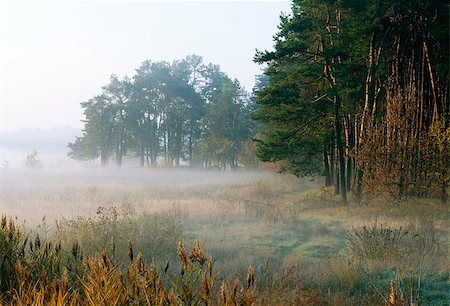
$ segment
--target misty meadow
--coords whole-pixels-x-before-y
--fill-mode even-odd
[[[449,305],[449,130],[448,3],[441,1],[294,1],[290,3],[210,2],[172,2],[38,3],[28,5],[7,3],[0,4],[9,14],[0,18],[11,30],[4,33],[2,67],[17,72],[21,65],[14,58],[19,53],[35,72],[48,84],[35,89],[33,98],[44,106],[34,113],[41,123],[33,122],[30,90],[13,97],[19,78],[2,77],[0,151],[0,305],[386,305],[390,306]],[[49,65],[43,71],[13,37],[15,33]],[[35,27],[25,33],[12,16],[26,15]],[[74,63],[60,66],[55,49],[72,56]],[[274,20],[273,34],[263,27]],[[61,23],[61,32],[50,23],[57,20]],[[250,67],[257,63],[261,72],[257,75]],[[17,106],[2,102],[16,97]],[[106,25],[122,36],[119,42]],[[118,15],[127,21],[119,28]],[[84,70],[89,79],[77,74]]]

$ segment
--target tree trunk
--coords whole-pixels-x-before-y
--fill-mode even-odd
[[[101,155],[101,165],[102,167],[106,167],[107,163],[107,158],[108,160],[106,152],[102,151],[100,155]]]
[[[339,162],[340,184],[340,192],[341,200],[343,204],[347,204],[347,191],[346,187],[345,158],[345,154],[342,139],[342,129],[340,111],[341,104],[339,98],[335,96],[335,122],[336,138],[336,142],[338,150],[339,158]]]
[[[363,172],[361,169],[358,169],[357,174],[357,187],[356,192],[358,197],[361,197],[362,195],[363,188],[362,187],[362,182],[364,173]]]
[[[359,139],[363,138],[364,131],[367,126],[366,122],[367,118],[370,114],[369,113],[373,106],[374,92],[374,87],[373,76],[375,72],[374,54],[375,42],[375,32],[372,32],[369,48],[368,63],[369,67],[368,67],[366,79],[365,84],[365,97],[363,110],[361,120],[360,130],[359,135]]]
[[[188,145],[189,151],[189,165],[192,169],[193,166],[193,164],[192,160],[193,156],[192,139],[192,130],[189,136],[189,141]]]
[[[338,171],[336,172],[335,183],[334,194],[336,195],[340,195],[341,191],[340,184],[340,172]]]
[[[140,167],[144,167],[144,149],[142,146],[140,149]]]
[[[327,187],[331,185],[330,170],[329,161],[327,152],[327,148],[325,145],[323,152],[323,158],[325,174],[325,186]]]
[[[342,203],[347,205],[347,198],[345,164],[345,154],[342,139],[341,106],[341,101],[339,95],[335,86],[336,84],[336,79],[333,75],[331,70],[330,63],[334,60],[326,57],[325,60],[324,73],[325,77],[328,82],[333,94],[334,109],[335,123],[336,143],[338,151],[339,159],[339,169],[340,179],[339,183],[340,187],[339,189]],[[326,51],[325,44],[322,39],[322,44],[321,42],[324,54]]]
[[[351,120],[350,115],[348,115],[344,117],[345,138],[346,146],[345,144],[346,158],[346,171],[347,169],[346,178],[346,191],[350,191],[351,184],[352,170],[352,159],[350,155],[350,149],[352,145],[352,124],[350,124]]]
[[[330,164],[330,186],[334,184],[335,180],[335,149],[334,134],[331,142],[330,145],[330,152],[329,156],[330,160],[329,162]]]

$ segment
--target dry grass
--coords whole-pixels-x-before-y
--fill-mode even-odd
[[[77,244],[72,249],[72,254],[68,254],[57,244],[53,249],[51,241],[41,241],[38,237],[29,249],[25,250],[27,236],[18,230],[13,221],[3,217],[0,234],[6,238],[0,247],[1,254],[5,255],[5,249],[10,251],[9,257],[17,259],[13,262],[2,261],[2,270],[1,279],[3,286],[0,295],[2,304],[17,305],[90,305],[94,306],[103,305],[243,305],[253,305],[253,294],[255,287],[253,267],[248,268],[246,285],[237,279],[230,284],[223,280],[219,291],[214,284],[218,275],[213,268],[214,262],[205,255],[198,241],[195,241],[189,254],[181,241],[178,246],[179,270],[169,270],[169,261],[162,272],[158,271],[154,260],[150,265],[144,261],[141,252],[135,257],[131,241],[128,247],[128,264],[115,264],[110,258],[104,248],[98,256],[81,256]],[[74,265],[63,260],[68,255],[78,268],[73,270]],[[52,260],[42,260],[42,253],[47,257]]]
[[[78,241],[85,255],[100,256],[102,247],[106,248],[113,261],[117,263],[126,258],[128,240],[133,240],[134,244],[142,253],[142,260],[148,262],[154,261],[160,272],[167,259],[174,260],[177,241],[181,239],[192,245],[198,239],[208,252],[207,257],[214,259],[216,269],[220,274],[211,290],[219,296],[221,281],[226,280],[228,293],[232,292],[233,282],[236,277],[245,281],[248,266],[253,266],[256,285],[252,299],[263,305],[379,305],[386,302],[392,278],[399,286],[398,293],[412,298],[404,289],[413,290],[414,302],[437,304],[444,299],[449,286],[446,280],[450,270],[448,262],[448,207],[433,200],[411,200],[406,203],[373,202],[363,204],[352,202],[347,206],[340,206],[329,189],[323,189],[314,181],[270,174],[254,174],[240,180],[226,172],[210,177],[201,176],[201,180],[185,182],[166,180],[148,182],[135,179],[123,184],[120,177],[104,182],[93,180],[85,182],[65,180],[64,184],[39,182],[17,185],[1,184],[0,206],[3,211],[27,220],[25,226],[44,237],[52,237],[58,232],[58,239],[70,243]],[[377,224],[395,231],[400,229],[409,231],[407,236],[373,251],[380,254],[396,249],[396,256],[363,257],[350,249],[348,232]],[[53,223],[62,217],[66,219],[58,229]],[[41,218],[47,216],[47,224],[43,227]],[[411,238],[417,234],[425,239]],[[103,209],[101,214],[96,214],[99,207]],[[371,243],[365,244],[379,246],[384,244]],[[433,239],[432,247],[427,243]]]

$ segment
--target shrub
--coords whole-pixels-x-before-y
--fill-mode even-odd
[[[35,150],[34,149],[31,153],[26,156],[25,161],[25,166],[28,168],[36,168],[41,166],[41,162],[40,160],[39,153]]]
[[[407,251],[406,248],[405,242],[409,237],[409,231],[402,228],[403,227],[398,228],[384,227],[383,224],[378,224],[376,221],[369,226],[365,225],[359,228],[353,227],[351,231],[346,231],[347,245],[352,252],[359,258],[364,260],[377,259],[384,259],[388,257],[396,257]]]
[[[64,220],[58,223],[57,237],[62,238],[71,243],[79,243],[82,249],[90,254],[100,253],[104,247],[112,257],[113,261],[119,261],[126,257],[128,241],[132,240],[135,246],[142,251],[143,256],[147,259],[164,257],[167,254],[171,254],[171,250],[182,237],[182,232],[180,227],[174,219],[165,214],[145,214],[134,218],[114,206],[109,208],[103,207],[98,207],[96,217],[87,219],[81,217],[71,220]]]
[[[409,301],[410,305],[422,302],[421,295],[425,281],[424,275],[430,280],[431,275],[426,275],[424,271],[425,259],[435,251],[437,243],[435,238],[436,230],[432,223],[422,221],[419,225],[410,224],[407,228],[384,226],[375,222],[369,226],[363,226],[359,228],[354,228],[346,233],[347,239],[347,245],[352,254],[356,256],[363,264],[370,287],[374,290],[374,294],[380,296],[387,304],[388,302],[382,293],[390,290],[391,294],[392,305],[402,305],[405,301]],[[387,287],[391,281],[391,288]]]

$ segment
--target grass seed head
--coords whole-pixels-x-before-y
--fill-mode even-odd
[[[222,283],[220,290],[220,296],[224,304],[226,304],[226,303],[228,296],[227,288],[225,280],[223,280]]]
[[[184,271],[187,269],[188,265],[188,257],[187,252],[182,241],[181,240],[178,244],[178,248],[177,250],[181,265],[180,270],[181,274],[184,275]]]
[[[205,258],[202,248],[201,250],[200,244],[198,240],[196,240],[193,245],[192,248],[191,254],[189,257],[192,262],[197,261],[202,267],[206,260],[206,256]]]
[[[254,284],[255,283],[254,274],[254,270],[251,264],[248,268],[247,277],[247,288],[251,288]]]
[[[203,272],[202,275],[202,281],[201,288],[202,298],[205,304],[205,305],[209,305],[210,293],[210,288],[206,272]]]
[[[128,243],[128,255],[130,259],[131,262],[133,262],[134,257],[133,252],[132,243],[130,240]]]
[[[170,306],[177,306],[178,304],[176,296],[174,292],[173,288],[172,288],[169,293],[168,296],[168,301]]]

